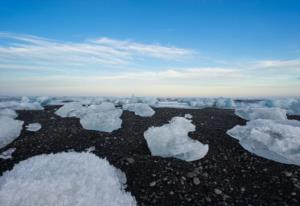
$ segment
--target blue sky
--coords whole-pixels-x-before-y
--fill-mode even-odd
[[[129,95],[133,93],[137,95],[166,96],[300,96],[300,1],[293,0],[235,1],[231,0],[165,1],[94,1],[90,0],[82,1],[51,0],[40,1],[2,0],[0,4],[0,94],[5,95]]]

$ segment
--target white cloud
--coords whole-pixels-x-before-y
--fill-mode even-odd
[[[134,64],[138,58],[154,58],[162,60],[177,60],[194,54],[192,50],[174,47],[163,46],[154,44],[144,44],[131,41],[123,41],[106,38],[102,38],[94,40],[86,40],[80,43],[70,42],[64,42],[42,38],[34,36],[5,33],[0,33],[0,38],[8,40],[7,43],[0,46],[0,68],[5,69],[22,65],[29,67],[35,68],[38,66],[52,68],[56,68],[73,69],[77,67],[84,69],[92,67],[115,66],[129,64]],[[7,67],[2,67],[5,65],[11,65]]]
[[[292,69],[290,68],[300,69],[300,59],[294,59],[292,60],[268,60],[258,61],[256,64],[257,67],[260,68],[278,69]]]

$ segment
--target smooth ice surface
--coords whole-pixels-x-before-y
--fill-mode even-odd
[[[15,152],[16,148],[10,148],[0,154],[0,159],[11,159],[12,158],[12,154]]]
[[[97,206],[101,205],[106,206],[132,206],[136,205],[135,199],[130,193],[125,191],[126,176],[119,170],[110,165],[108,161],[100,158],[90,153],[80,153],[72,152],[70,153],[63,153],[35,156],[21,162],[14,166],[12,170],[4,173],[0,180],[0,205],[11,206]]]
[[[10,143],[20,135],[22,128],[24,122],[19,120],[15,120],[15,119],[4,116],[0,116],[0,148],[1,148],[9,144]]]
[[[41,127],[42,127],[40,123],[32,123],[27,125],[26,126],[26,130],[30,131],[35,132],[41,129]]]
[[[154,115],[155,113],[155,112],[149,105],[142,103],[135,103],[131,104],[127,104],[123,105],[123,109],[126,110],[134,112],[137,115],[143,117],[150,117]]]
[[[4,116],[9,117],[14,119],[15,118],[18,116],[16,112],[14,110],[6,108],[7,109],[1,109],[0,112],[0,116]]]
[[[80,122],[83,128],[90,130],[93,130],[107,132],[111,132],[120,128],[121,128],[122,121],[119,117],[123,114],[121,109],[114,109],[112,110],[105,111],[99,112],[90,112],[80,118]]]
[[[192,132],[195,131],[195,125],[192,124],[191,121],[183,117],[173,117],[169,123],[164,125],[160,127],[150,127],[144,134],[145,140],[146,138],[147,143],[152,155],[156,156],[169,157],[173,157],[184,160],[188,161],[192,161],[197,160],[203,158],[207,154],[208,150],[208,145],[205,145],[198,141],[192,139],[188,136],[188,132]]]
[[[236,109],[235,112],[236,115],[246,120],[263,119],[283,120],[287,120],[287,111],[283,109],[277,108],[243,108],[241,109]]]
[[[295,164],[300,165],[300,121],[292,120],[285,120],[281,121],[269,120],[258,119],[247,122],[247,125],[243,126],[238,125],[231,129],[227,131],[227,134],[234,138],[238,139],[240,143],[243,147],[249,151],[258,155],[266,158],[283,163],[290,164]]]

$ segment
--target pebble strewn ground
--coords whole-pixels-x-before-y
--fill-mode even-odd
[[[41,123],[42,129],[37,132],[23,130],[19,138],[5,148],[0,149],[0,153],[15,146],[16,150],[13,154],[13,159],[4,160],[0,158],[0,175],[11,168],[18,162],[38,154],[49,153],[54,153],[73,150],[78,151],[84,151],[90,147],[95,146],[94,153],[100,157],[106,157],[111,163],[126,173],[128,189],[136,198],[139,206],[148,205],[170,206],[183,205],[251,205],[255,206],[262,205],[300,205],[300,166],[280,164],[257,156],[243,149],[236,140],[225,134],[227,130],[238,124],[245,124],[245,121],[235,116],[233,110],[226,110],[209,108],[205,109],[177,109],[163,108],[155,109],[156,114],[149,118],[138,117],[131,112],[125,111],[121,117],[123,121],[122,128],[112,133],[108,133],[84,130],[76,118],[60,118],[53,113],[59,106],[49,106],[43,111],[19,111],[19,119],[24,120],[25,124],[37,122]],[[191,137],[209,145],[209,152],[203,159],[192,162],[187,162],[172,158],[151,157],[142,133],[152,126],[160,126],[166,123],[174,116],[183,116],[187,113],[192,114],[194,123],[197,128],[196,132],[190,133]],[[298,115],[291,118],[300,120]]]

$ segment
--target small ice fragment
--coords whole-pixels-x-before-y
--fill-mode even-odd
[[[188,119],[192,119],[193,116],[190,114],[186,114],[185,113],[184,118]]]
[[[11,159],[12,158],[12,154],[15,152],[16,148],[10,148],[0,154],[0,159]]]
[[[41,129],[41,127],[42,127],[40,123],[33,123],[29,124],[26,126],[26,130],[29,131],[35,132]]]

